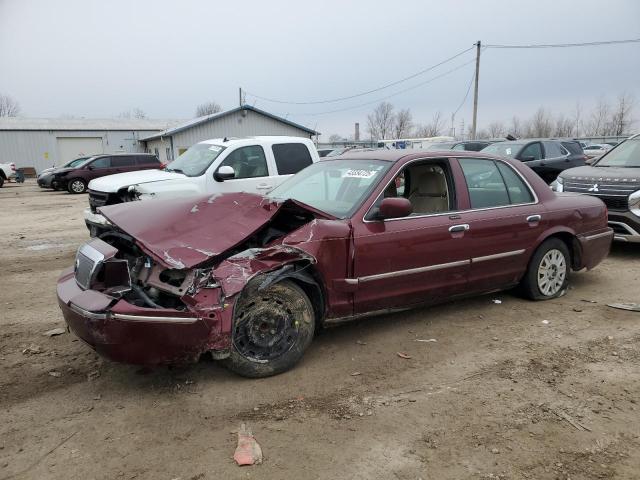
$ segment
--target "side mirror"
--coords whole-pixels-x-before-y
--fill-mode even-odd
[[[89,170],[93,170],[94,169],[93,165],[90,164],[85,167]]]
[[[407,199],[403,197],[391,197],[383,199],[379,207],[379,211],[378,218],[385,219],[408,217],[413,211],[412,203]]]
[[[217,181],[222,182],[226,180],[235,178],[235,172],[232,166],[220,166],[214,174],[214,179]]]

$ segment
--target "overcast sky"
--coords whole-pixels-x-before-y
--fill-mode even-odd
[[[226,109],[238,106],[238,86],[260,96],[292,101],[313,101],[353,95],[406,77],[471,47],[477,39],[487,44],[571,43],[640,37],[640,0],[537,0],[403,1],[386,2],[333,0],[317,2],[288,1],[106,0],[0,0],[0,91],[19,100],[24,117],[84,116],[89,117],[112,117],[138,106],[153,118],[190,118],[201,101],[216,100]],[[623,90],[636,95],[636,118],[640,117],[640,44],[541,50],[485,50],[481,56],[479,124],[531,115],[539,105],[569,115],[578,99],[588,109],[602,94],[613,100]],[[246,102],[324,132],[350,135],[357,120],[365,129],[367,113],[374,107],[375,101],[414,86],[475,58],[472,50],[436,70],[383,91],[341,102],[315,105],[289,105],[270,103],[247,95]],[[397,108],[410,108],[416,122],[426,123],[438,109],[447,119],[462,101],[475,68],[472,62],[449,75],[388,99]],[[472,94],[456,116],[456,127],[471,120]],[[348,111],[317,115],[356,106]]]

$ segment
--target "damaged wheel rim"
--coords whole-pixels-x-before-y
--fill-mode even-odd
[[[298,324],[294,309],[275,297],[260,297],[254,301],[250,303],[238,317],[234,329],[233,343],[238,353],[248,359],[259,362],[267,362],[277,358],[290,350],[295,344],[298,337]]]
[[[541,293],[546,296],[552,296],[558,293],[564,284],[567,271],[566,260],[564,255],[559,249],[550,249],[543,257],[539,265],[537,273],[537,281],[538,287]]]

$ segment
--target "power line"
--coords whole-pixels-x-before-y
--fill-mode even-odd
[[[372,104],[380,102],[415,89],[425,85],[461,69],[466,66],[472,63],[475,63],[475,58],[445,72],[420,83],[404,89],[384,97],[364,103],[344,108],[321,112],[311,113],[305,113],[293,114],[296,116],[316,116],[346,111],[355,109]]]
[[[444,64],[449,62],[473,49],[475,47],[471,47],[466,49],[438,63],[413,74],[409,76],[377,88],[353,95],[323,100],[301,102],[299,101],[288,101],[263,97],[252,93],[245,90],[244,92],[249,95],[261,100],[275,103],[297,105],[309,105],[318,104],[333,103],[360,97],[383,90],[407,81],[424,74]]]
[[[453,113],[454,117],[455,116],[465,103],[467,99],[474,81],[475,77],[475,69],[474,72],[471,78],[469,83],[464,97],[462,101],[457,108]]]
[[[517,45],[489,44],[485,45],[486,48],[518,49],[554,48],[559,48],[582,47],[589,46],[610,45],[617,44],[640,43],[640,38],[636,39],[630,39],[606,41],[572,43],[550,44],[539,44]]]

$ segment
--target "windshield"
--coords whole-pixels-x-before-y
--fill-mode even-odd
[[[337,159],[315,163],[301,171],[270,192],[268,196],[274,199],[294,199],[339,218],[347,218],[353,214],[385,174],[392,164],[391,162],[375,160],[341,160]]]
[[[65,168],[71,168],[76,167],[84,163],[88,158],[89,157],[81,157],[83,158],[78,158],[69,162],[65,165]]]
[[[192,146],[167,166],[165,171],[174,171],[178,173],[182,173],[187,176],[194,177],[202,175],[217,157],[224,151],[226,147],[210,144],[204,144],[200,143]]]
[[[524,143],[501,142],[499,143],[492,144],[481,150],[482,152],[494,155],[513,158],[520,150]]]
[[[636,168],[640,168],[640,137],[626,140],[614,148],[610,150],[604,155],[600,159],[595,165],[598,167],[615,167]]]

